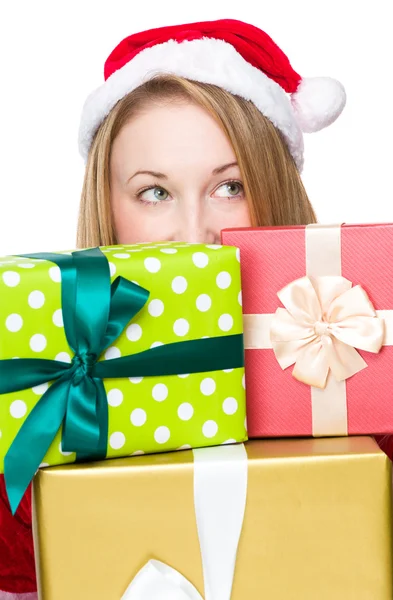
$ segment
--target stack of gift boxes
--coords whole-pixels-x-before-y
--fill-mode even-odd
[[[15,511],[28,485],[33,479],[34,533],[40,600],[121,600],[280,600],[287,599],[316,600],[391,600],[393,593],[390,460],[377,447],[372,435],[393,433],[393,225],[283,227],[227,230],[222,233],[222,246],[160,243],[1,258],[0,345],[0,470],[4,470],[11,510]]]

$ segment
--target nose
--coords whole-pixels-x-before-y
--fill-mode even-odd
[[[191,243],[216,244],[220,244],[220,229],[216,230],[213,226],[212,220],[209,220],[208,212],[200,200],[198,203],[192,206],[188,202],[186,207],[179,211],[175,218],[173,232],[173,240]]]

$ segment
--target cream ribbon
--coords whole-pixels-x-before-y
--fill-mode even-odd
[[[369,350],[359,343],[362,327],[359,321],[351,333],[352,346],[344,349],[347,332],[342,331],[338,324],[332,309],[330,317],[333,321],[329,326],[329,339],[314,343],[312,350],[306,350],[320,368],[319,375],[311,386],[312,422],[313,436],[339,436],[348,434],[347,404],[345,378],[339,377],[353,370],[358,372],[364,362],[353,347]],[[306,277],[300,288],[306,287],[306,279],[310,282],[332,277],[341,279],[341,225],[313,225],[306,226],[305,232],[306,250]],[[273,349],[273,343],[270,332],[277,314],[243,314],[244,328],[245,349]],[[382,323],[384,334],[381,345],[393,345],[393,310],[377,310],[371,318],[372,306],[362,289],[356,291],[357,285],[351,288],[350,294],[355,294],[356,304],[361,302],[366,311],[366,319],[361,322],[368,331],[368,325],[375,320],[375,314]],[[311,290],[309,297],[301,299],[301,306],[305,307],[304,301],[312,301],[303,315],[303,323],[310,319],[310,312],[316,316],[315,296]],[[376,329],[370,336],[372,351],[377,351],[379,336]],[[326,319],[323,314],[317,329],[320,333],[327,332]],[[325,373],[328,362],[330,372],[325,379],[325,387],[317,387],[314,383],[320,383],[324,378],[320,373]],[[344,306],[340,307],[349,325],[352,319]],[[303,375],[303,360],[301,360],[299,380]],[[313,328],[310,332],[314,342],[316,319]],[[348,349],[351,360],[349,365],[346,364]],[[299,372],[298,365],[294,370],[295,375]],[[337,364],[340,358],[345,364]],[[333,367],[336,374],[338,380],[333,374]],[[298,297],[294,301],[298,306]],[[288,323],[292,328],[293,322]],[[287,299],[284,292],[283,298]],[[337,335],[332,335],[333,330]],[[314,380],[314,374],[310,379]]]
[[[238,546],[242,528],[246,504],[248,467],[246,450],[243,444],[237,444],[212,448],[194,449],[194,506],[201,552],[205,592],[205,600],[230,600]],[[122,600],[203,600],[196,587],[174,568],[156,560],[149,560],[136,575],[123,595]]]
[[[285,308],[278,308],[271,322],[270,336],[275,355],[282,369],[295,364],[292,374],[298,380],[311,386],[325,389],[329,370],[337,381],[343,381],[368,366],[355,348],[378,354],[383,342],[384,332],[384,322],[379,318],[366,293],[359,285],[352,287],[352,283],[343,277],[325,276],[313,278],[305,277],[294,281],[278,292],[278,296]]]

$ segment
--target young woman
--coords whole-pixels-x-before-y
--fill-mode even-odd
[[[88,98],[83,110],[79,138],[80,150],[86,162],[86,171],[82,194],[77,239],[78,247],[164,240],[210,243],[220,243],[220,231],[224,228],[253,225],[294,225],[315,222],[316,218],[299,175],[303,164],[303,132],[317,131],[330,124],[338,117],[345,105],[345,93],[341,83],[329,78],[302,79],[292,68],[287,58],[266,33],[251,25],[233,19],[160,28],[131,35],[116,47],[105,63],[105,83]],[[30,490],[14,519],[6,510],[4,488],[0,487],[0,589],[12,592],[33,592],[35,588],[34,564],[30,525]]]
[[[315,215],[306,194],[300,176],[303,160],[303,131],[315,131],[333,122],[345,106],[345,93],[341,84],[330,78],[302,79],[292,68],[287,58],[268,36],[256,27],[238,21],[224,20],[169,27],[139,33],[122,40],[105,62],[105,83],[87,98],[82,115],[79,140],[80,150],[87,163],[78,230],[78,246],[174,239],[205,242],[218,241],[221,229],[232,226],[305,224],[315,221]]]

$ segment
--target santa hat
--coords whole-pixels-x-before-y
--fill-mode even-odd
[[[118,101],[145,82],[158,74],[173,74],[195,81],[213,84],[250,101],[268,118],[283,135],[300,171],[303,164],[303,132],[315,132],[331,124],[343,110],[346,100],[345,91],[341,83],[331,78],[303,78],[293,70],[287,57],[266,33],[254,26],[240,21],[227,19],[158,28],[131,35],[118,44],[106,61],[104,72],[105,82],[88,97],[83,108],[79,133],[79,149],[85,161],[97,129]]]

